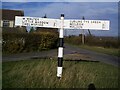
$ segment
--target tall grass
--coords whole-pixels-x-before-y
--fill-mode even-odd
[[[118,68],[113,66],[98,62],[76,62],[64,61],[63,64],[64,65],[62,78],[60,79],[59,80],[56,76],[57,60],[52,60],[46,59],[48,60],[28,60],[24,61],[8,62],[3,62],[3,73],[2,71],[3,76],[2,81],[3,81],[2,86],[3,84],[3,88],[88,88],[88,86],[90,83],[94,83],[95,87],[98,88],[118,88]]]

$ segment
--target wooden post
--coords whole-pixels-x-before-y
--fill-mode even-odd
[[[84,38],[84,30],[83,28],[82,37],[82,44],[86,43],[83,41],[85,41]]]

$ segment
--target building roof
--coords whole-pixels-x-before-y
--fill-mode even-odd
[[[2,10],[2,20],[15,20],[15,16],[24,16],[24,11],[20,10],[14,10],[4,9],[0,9],[0,13]]]

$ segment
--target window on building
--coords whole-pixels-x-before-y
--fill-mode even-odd
[[[9,27],[10,25],[10,24],[9,20],[4,20],[3,23],[3,27]]]

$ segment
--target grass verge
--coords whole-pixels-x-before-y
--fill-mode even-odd
[[[59,79],[56,77],[57,61],[58,60],[40,59],[42,60],[37,59],[39,60],[31,60],[21,61],[7,62],[3,62],[2,67],[2,77],[3,75],[2,82],[3,80],[2,84],[3,88],[88,88],[88,85],[92,83],[94,84],[96,88],[118,88],[118,68],[113,66],[109,65],[99,62],[85,62],[79,61],[81,62],[76,62],[64,61],[63,64],[64,65],[63,74],[61,79]]]
[[[120,53],[119,49],[113,48],[107,48],[95,46],[81,45],[76,45],[68,44],[76,47],[78,47],[89,50],[98,52],[106,54],[120,57]]]

